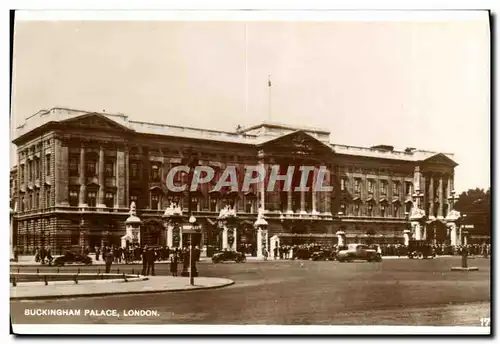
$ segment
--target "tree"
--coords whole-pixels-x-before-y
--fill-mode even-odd
[[[489,188],[486,190],[477,188],[475,189],[470,189],[460,195],[454,206],[455,209],[466,215],[465,224],[474,224],[474,229],[471,234],[491,235],[491,193]]]

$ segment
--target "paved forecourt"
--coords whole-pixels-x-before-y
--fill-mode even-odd
[[[355,262],[345,263],[326,261],[273,261],[236,264],[219,264],[203,263],[198,265],[200,276],[230,278],[235,284],[220,289],[189,292],[112,295],[85,298],[23,301],[11,299],[11,314],[13,323],[73,324],[80,323],[152,324],[294,324],[298,325],[321,324],[333,325],[363,323],[374,325],[466,325],[481,326],[481,319],[490,317],[490,259],[475,259],[473,265],[480,267],[478,272],[452,272],[451,267],[460,265],[461,257],[444,257],[430,260],[388,259],[378,263]],[[25,310],[34,309],[116,309],[119,314],[130,309],[156,311],[156,316],[108,317],[76,316],[72,317],[50,316],[25,316]],[[169,275],[169,265],[163,264],[156,269],[157,275]],[[20,267],[21,271],[36,271],[36,267]],[[65,267],[65,270],[75,270],[75,267]],[[89,271],[98,267],[85,267]]]
[[[11,300],[45,299],[68,297],[83,297],[100,296],[124,294],[139,294],[158,293],[219,288],[233,284],[235,282],[227,278],[207,277],[199,277],[195,278],[194,286],[189,286],[189,277],[153,276],[146,277],[142,276],[134,276],[127,280],[121,279],[102,280],[95,281],[85,280],[76,284],[70,281],[50,282],[47,286],[42,282],[30,282],[20,283],[14,287],[11,283],[10,292],[10,296]]]

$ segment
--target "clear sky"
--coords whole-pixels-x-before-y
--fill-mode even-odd
[[[267,120],[297,125],[317,126],[330,130],[332,143],[367,146],[389,144],[401,149],[408,147],[454,153],[457,164],[455,183],[456,191],[490,186],[490,65],[489,56],[490,42],[488,16],[460,20],[404,21],[275,21],[271,22],[217,21],[204,22],[196,21],[17,21],[15,26],[13,78],[12,123],[17,126],[28,116],[42,109],[65,107],[92,111],[121,112],[136,120],[227,130]],[[269,72],[272,80],[271,111],[269,115],[269,91],[267,85]]]

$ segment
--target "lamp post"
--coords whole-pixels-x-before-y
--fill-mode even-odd
[[[189,232],[189,239],[190,243],[189,254],[189,264],[188,271],[182,270],[181,276],[189,275],[190,281],[190,285],[193,286],[194,284],[194,278],[197,273],[196,265],[194,261],[193,248],[193,233],[199,233],[200,228],[197,224],[196,219],[192,214],[192,200],[191,202],[192,197],[191,188],[193,180],[194,174],[194,169],[198,163],[197,159],[194,158],[190,152],[187,158],[183,161],[189,168],[189,179],[187,192],[188,200],[188,216],[190,225]]]

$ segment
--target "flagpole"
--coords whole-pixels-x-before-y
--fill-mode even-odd
[[[245,23],[245,118],[248,118],[248,44],[247,27],[247,23]]]
[[[271,117],[272,103],[272,99],[271,94],[272,96],[271,88],[272,90],[271,74],[269,74],[268,79],[268,91],[269,93],[268,98],[269,96],[268,103],[268,121],[271,121]]]

